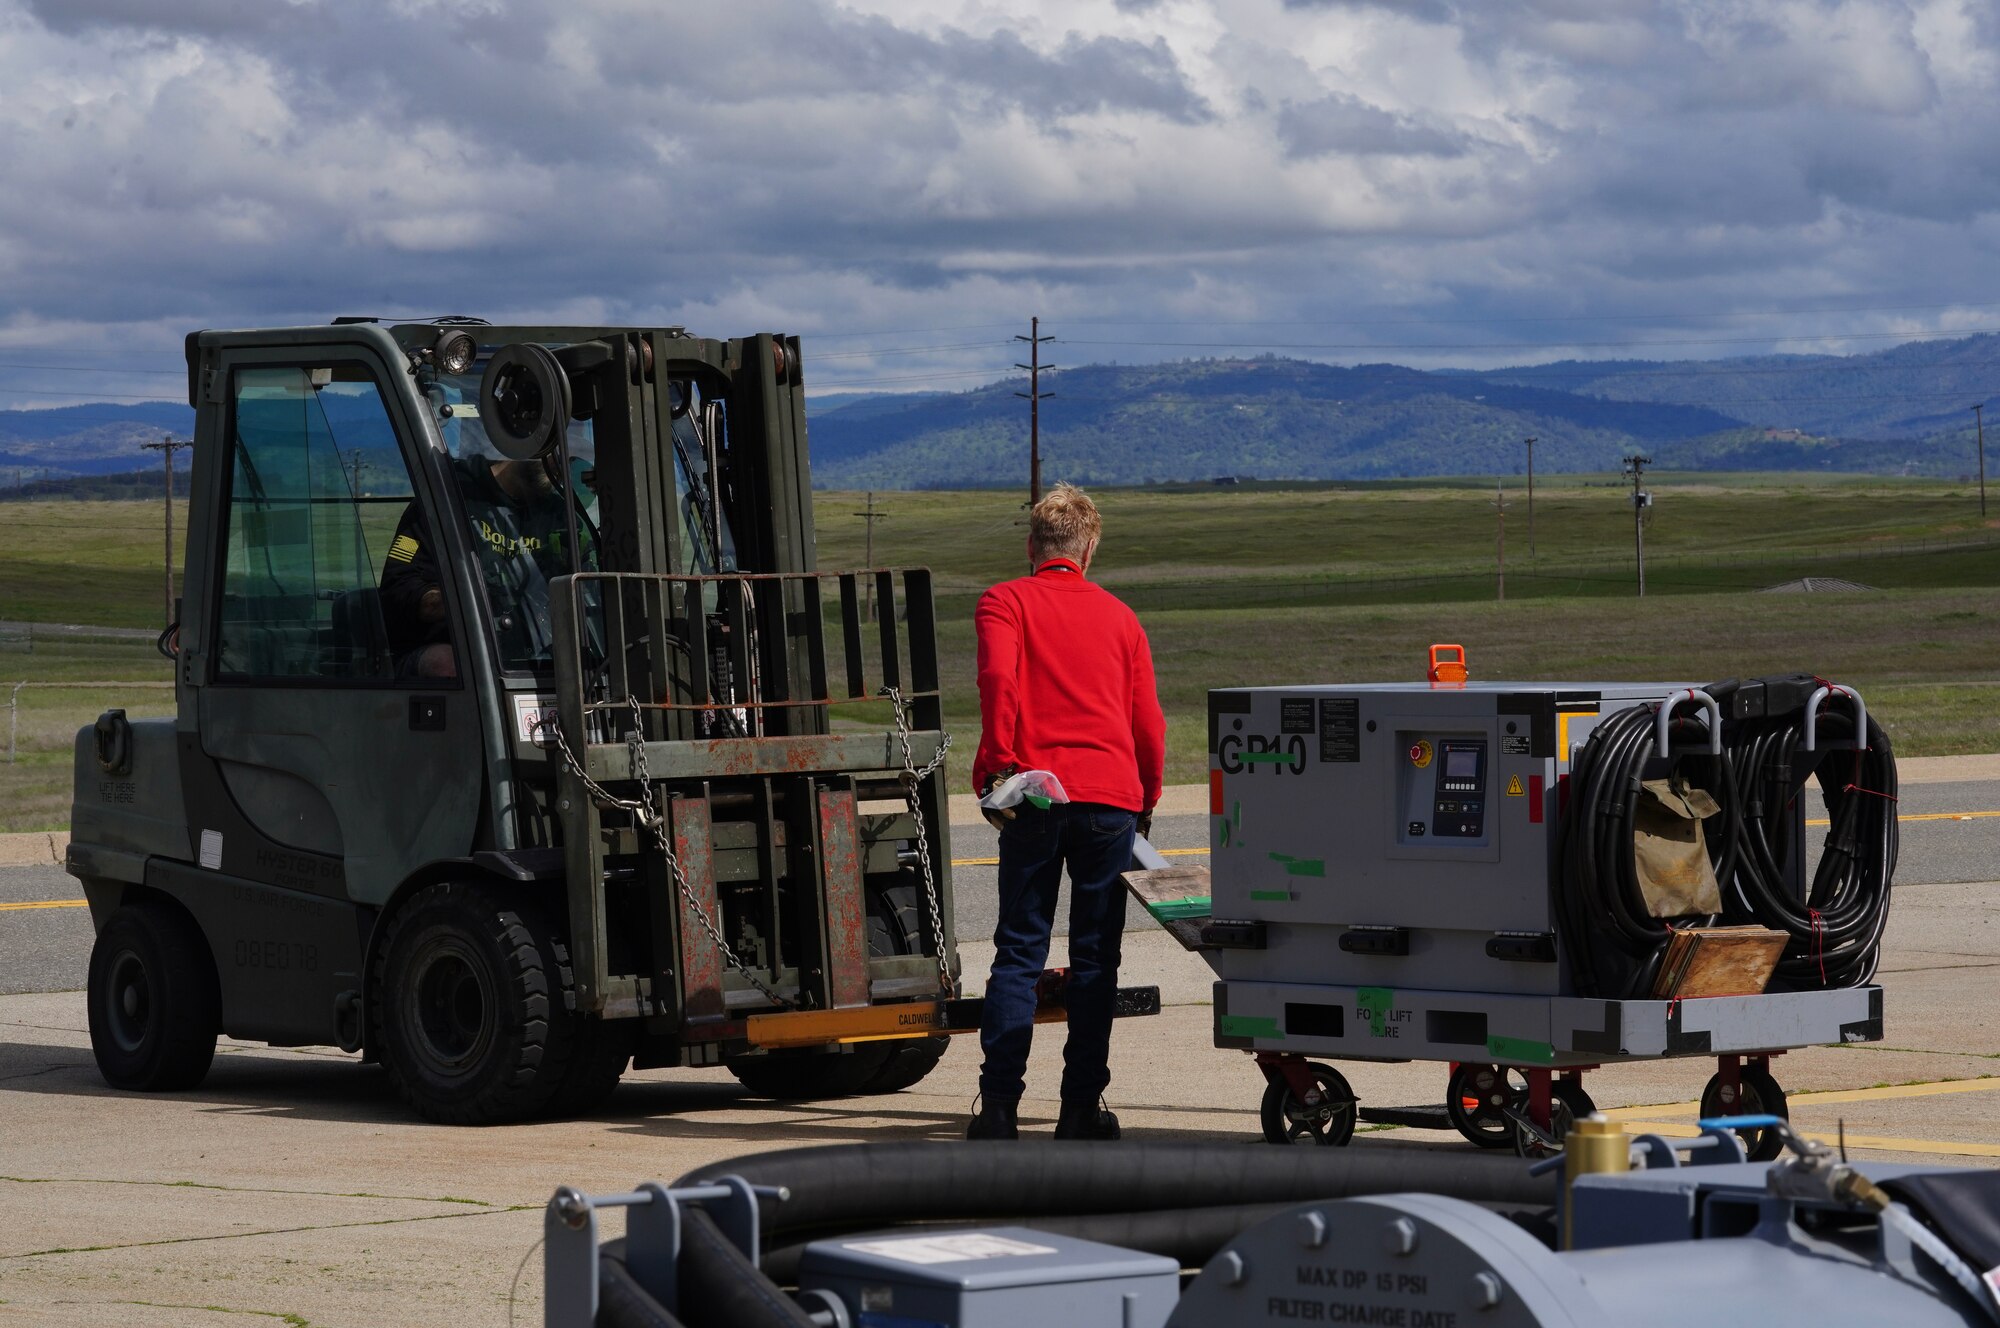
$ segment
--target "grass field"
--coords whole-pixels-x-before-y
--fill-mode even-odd
[[[1662,476],[1648,533],[1648,598],[1631,597],[1631,516],[1625,493],[1601,477],[1537,478],[1535,551],[1529,553],[1525,493],[1507,490],[1508,602],[1493,602],[1496,523],[1490,484],[1167,488],[1102,492],[1108,528],[1096,575],[1143,611],[1170,720],[1170,780],[1196,780],[1204,769],[1204,694],[1210,686],[1421,678],[1426,647],[1435,640],[1465,644],[1475,678],[1690,679],[1808,669],[1858,685],[1905,755],[1999,750],[2000,519],[1982,525],[1966,486],[1920,480]],[[151,627],[161,621],[160,508],[156,503],[11,504],[3,512],[11,537],[0,550],[0,619]],[[66,818],[72,734],[110,704],[136,715],[171,713],[168,666],[144,642],[38,644],[33,655],[0,649],[0,700],[13,680],[50,684],[22,690],[18,760],[0,768],[0,830],[55,828]],[[1023,570],[1020,496],[994,492],[878,493],[875,564],[932,567],[937,577],[948,720],[967,754],[978,732],[969,611],[980,588]],[[863,564],[862,495],[816,495],[822,567]],[[1755,595],[1741,591],[1806,575],[1847,577],[1882,589],[1839,595]]]

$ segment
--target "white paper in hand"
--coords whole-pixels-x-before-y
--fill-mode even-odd
[[[1059,780],[1052,772],[1041,770],[1030,770],[1018,773],[993,789],[980,799],[980,807],[989,810],[999,810],[1011,807],[1025,800],[1043,809],[1054,803],[1065,803],[1069,800]]]

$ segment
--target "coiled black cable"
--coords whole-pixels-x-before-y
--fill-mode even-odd
[[[1877,965],[1898,846],[1894,755],[1885,732],[1869,719],[1864,750],[1851,750],[1858,708],[1832,696],[1818,715],[1819,753],[1803,753],[1805,701],[1819,682],[1807,675],[1716,683],[1707,689],[1728,716],[1738,709],[1757,711],[1751,718],[1724,721],[1722,755],[1709,755],[1705,730],[1688,711],[1675,714],[1668,754],[1655,751],[1657,706],[1630,706],[1601,721],[1571,764],[1569,801],[1559,829],[1556,899],[1575,986],[1580,993],[1622,1000],[1649,997],[1674,928],[1753,924],[1784,932],[1789,937],[1771,987],[1796,990],[1855,986],[1869,981]],[[1721,810],[1704,825],[1706,846],[1721,890],[1723,913],[1711,916],[1653,917],[1643,893],[1635,856],[1635,821],[1644,780],[1664,773],[1708,792]],[[1830,824],[1817,869],[1802,898],[1792,887],[1792,866],[1808,848],[1795,834],[1795,801],[1808,777],[1817,779]]]

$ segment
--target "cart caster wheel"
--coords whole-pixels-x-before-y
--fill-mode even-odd
[[[1466,1063],[1453,1072],[1447,1086],[1445,1103],[1448,1118],[1462,1136],[1481,1148],[1507,1148],[1513,1144],[1514,1127],[1505,1107],[1517,1095],[1524,1099],[1526,1090],[1518,1071],[1510,1071],[1498,1066]]]
[[[1561,1143],[1576,1120],[1589,1116],[1597,1110],[1593,1100],[1579,1082],[1558,1079],[1551,1083],[1550,1132],[1556,1142],[1552,1146],[1533,1136],[1512,1121],[1512,1143],[1518,1155],[1532,1159],[1545,1157],[1561,1152]],[[1528,1109],[1528,1093],[1524,1087],[1511,1101],[1513,1111],[1525,1116]]]
[[[1772,1115],[1789,1120],[1786,1094],[1767,1070],[1746,1065],[1739,1071],[1737,1091],[1732,1099],[1726,1098],[1727,1092],[1719,1072],[1710,1078],[1701,1095],[1699,1111],[1703,1119],[1743,1115]],[[1779,1131],[1771,1127],[1735,1130],[1742,1141],[1749,1161],[1774,1161],[1782,1152],[1784,1147]]]
[[[1322,1100],[1312,1107],[1300,1102],[1282,1077],[1268,1083],[1260,1106],[1264,1138],[1270,1143],[1306,1146],[1344,1146],[1351,1140],[1356,1124],[1356,1099],[1350,1085],[1338,1071],[1322,1063],[1312,1063],[1307,1067],[1312,1074]]]

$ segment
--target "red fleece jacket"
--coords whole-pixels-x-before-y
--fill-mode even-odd
[[[982,790],[989,776],[1008,767],[1049,770],[1057,775],[1071,801],[1099,803],[1137,812],[1152,810],[1162,794],[1165,731],[1148,639],[1131,609],[1077,572],[1043,569],[1038,574],[995,585],[981,597],[975,616],[982,736],[973,769],[974,791]]]

